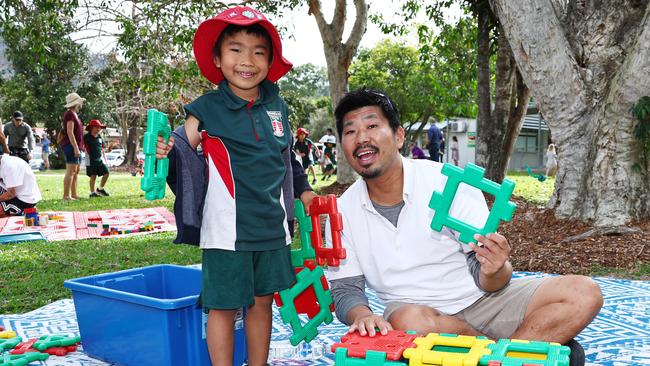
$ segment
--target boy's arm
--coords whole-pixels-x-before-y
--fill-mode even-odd
[[[185,129],[188,139],[190,146],[194,149],[196,149],[201,140],[198,130],[200,122],[194,115],[188,114],[185,125]]]

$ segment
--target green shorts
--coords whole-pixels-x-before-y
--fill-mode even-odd
[[[288,288],[295,283],[295,274],[291,262],[290,246],[287,245],[280,249],[264,251],[233,251],[217,249],[203,249],[202,254],[202,287],[200,300],[204,310],[215,309],[221,310],[236,309],[254,304],[254,297],[268,295]]]

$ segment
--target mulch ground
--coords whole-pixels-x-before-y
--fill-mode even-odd
[[[562,274],[592,274],[595,268],[603,267],[622,271],[621,275],[627,277],[626,273],[634,272],[642,264],[650,264],[650,221],[629,223],[628,228],[639,228],[638,232],[619,234],[597,234],[581,239],[565,242],[567,238],[584,233],[595,228],[580,221],[559,219],[555,217],[553,210],[538,207],[516,197],[512,200],[518,205],[513,220],[500,226],[500,232],[507,237],[512,247],[511,260],[516,271],[531,271]],[[335,183],[320,189],[320,194],[333,194],[340,196],[348,186]],[[648,280],[650,276],[646,275],[638,278]]]

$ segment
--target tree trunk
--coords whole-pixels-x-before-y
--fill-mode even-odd
[[[337,0],[331,24],[326,22],[321,10],[320,0],[309,0],[310,14],[315,17],[324,45],[324,51],[327,65],[331,99],[333,110],[348,90],[348,72],[352,59],[356,53],[362,37],[366,30],[368,7],[365,0],[353,0],[356,8],[356,16],[354,26],[346,42],[342,44],[342,38],[346,16],[346,0]],[[358,177],[349,165],[340,147],[338,151],[337,182],[341,184],[349,184],[354,182]],[[342,139],[339,135],[339,144]]]
[[[501,23],[508,39],[525,83],[529,86],[551,131],[558,150],[558,174],[554,192],[549,205],[561,217],[592,221],[599,226],[622,225],[634,219],[644,219],[650,216],[650,189],[648,168],[642,164],[641,143],[634,138],[633,131],[636,122],[629,111],[631,106],[649,91],[647,87],[650,83],[650,8],[648,1],[600,2],[571,1],[564,8],[549,0],[525,0],[515,1],[493,0],[491,4]]]
[[[529,97],[529,92],[518,73],[508,41],[501,33],[498,40],[496,67],[494,111],[492,108],[491,98],[490,67],[490,24],[491,13],[489,7],[478,7],[478,50],[477,54],[478,76],[478,105],[476,159],[477,164],[485,168],[485,177],[500,183],[505,177],[517,137],[521,129],[526,110]]]

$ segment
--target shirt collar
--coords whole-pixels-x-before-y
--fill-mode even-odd
[[[403,201],[407,204],[411,204],[414,180],[412,176],[413,172],[413,168],[411,160],[401,156],[402,161],[403,177],[404,181],[403,188]],[[376,211],[369,197],[368,189],[365,180],[363,180],[361,186],[362,193],[360,197],[362,207],[371,212],[376,212]]]
[[[227,81],[225,79],[220,82],[218,87],[223,93],[225,105],[228,109],[235,110],[246,107],[251,101],[244,100],[235,94],[230,88]],[[279,93],[279,89],[277,85],[265,79],[259,86],[259,98],[254,101],[252,105],[264,104],[268,103],[276,97]]]

